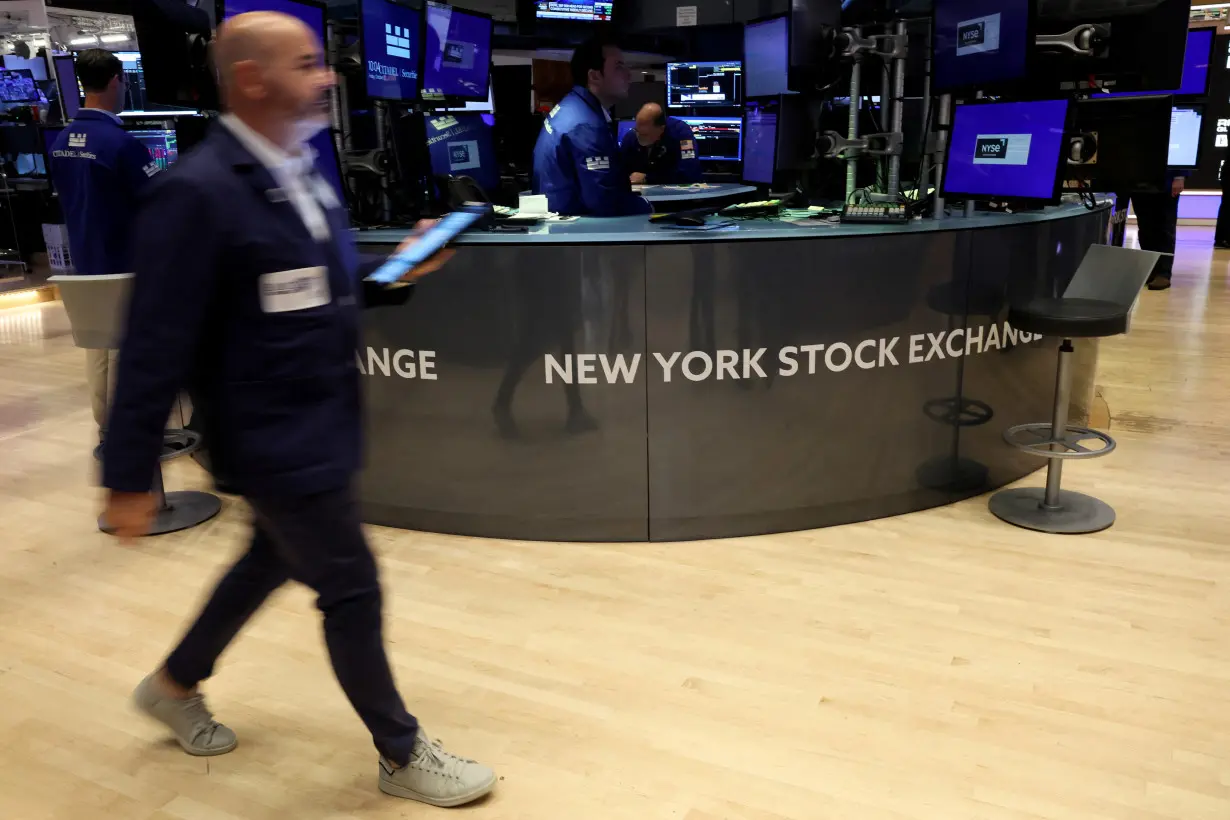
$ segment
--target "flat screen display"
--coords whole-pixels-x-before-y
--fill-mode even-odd
[[[39,95],[32,72],[26,69],[0,69],[0,102],[11,103],[34,103],[39,101]]]
[[[141,53],[136,51],[121,51],[114,54],[121,61],[125,75],[126,89],[126,96],[125,109],[131,111],[146,111],[146,88],[142,62]]]
[[[64,121],[70,120],[76,116],[80,107],[81,97],[75,70],[75,59],[70,55],[57,55],[53,59]]]
[[[423,18],[422,13],[388,0],[367,0],[361,6],[362,28],[362,59],[366,80],[366,91],[371,98],[399,101],[414,101],[418,99],[420,87],[420,63],[422,55]]]
[[[746,25],[744,31],[744,61],[745,93],[748,98],[766,97],[789,93],[789,17],[783,16]]]
[[[1120,92],[1093,95],[1100,97],[1155,96],[1159,94],[1173,94],[1177,96],[1206,97],[1209,89],[1210,67],[1214,36],[1214,29],[1210,28],[1188,30],[1180,89],[1165,91]]]
[[[1057,197],[1061,156],[1067,144],[1065,136],[1070,103],[1066,100],[981,104],[957,106],[954,115],[944,186],[946,192],[958,197],[1051,200]]]
[[[1168,157],[1168,166],[1175,168],[1194,168],[1198,165],[1199,149],[1203,115],[1199,109],[1175,107],[1172,111]]]
[[[614,4],[613,0],[535,0],[536,19],[567,20],[590,22],[608,22],[612,20]]]
[[[741,61],[667,63],[667,107],[673,109],[720,107],[739,107],[743,102],[743,74]]]
[[[742,119],[737,117],[680,117],[692,129],[696,148],[697,158],[703,161],[738,161],[742,159]]]
[[[151,159],[160,170],[168,170],[178,159],[178,148],[176,131],[168,129],[153,129],[149,130],[129,130],[128,133],[144,146],[149,152]]]
[[[743,128],[745,161],[743,167],[743,180],[750,183],[768,185],[772,184],[776,167],[778,136],[779,102],[775,101],[750,101],[746,108]]]
[[[490,195],[498,189],[500,184],[500,172],[496,154],[492,129],[481,113],[450,113],[436,116],[428,116],[426,120],[427,139],[433,174],[439,176],[467,176],[473,179]]]
[[[221,19],[226,20],[239,14],[257,11],[270,11],[279,12],[297,18],[306,24],[317,36],[323,45],[325,37],[325,11],[323,5],[285,0],[223,0]]]
[[[491,18],[465,12],[430,1],[427,5],[427,16],[423,94],[424,99],[456,98],[481,101],[490,93],[490,78],[492,23]]]
[[[976,88],[1025,79],[1028,72],[1028,58],[1032,49],[1031,0],[934,0],[934,82],[936,90],[942,92],[962,88]]]

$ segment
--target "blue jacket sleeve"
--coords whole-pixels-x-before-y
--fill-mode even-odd
[[[619,216],[652,213],[652,208],[647,201],[632,192],[629,175],[625,168],[613,135],[604,127],[584,125],[573,130],[568,136],[582,199],[588,213],[595,216]]]
[[[119,492],[145,492],[151,488],[162,445],[164,427],[177,394],[187,384],[204,320],[214,299],[218,254],[212,243],[218,232],[216,214],[200,185],[182,175],[168,174],[158,180],[141,209],[136,226],[135,276],[126,329],[118,359],[118,376],[103,449],[103,486]]]
[[[703,176],[703,168],[698,156],[698,146],[693,132],[687,124],[682,123],[677,135],[678,145],[677,163],[675,174],[675,181],[689,184],[702,182]]]

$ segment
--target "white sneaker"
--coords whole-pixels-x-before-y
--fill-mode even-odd
[[[382,757],[380,761],[379,789],[392,796],[413,800],[442,808],[458,807],[475,801],[491,792],[496,782],[496,775],[491,768],[445,751],[438,741],[432,742],[420,728],[409,765],[398,768]]]
[[[237,738],[230,729],[216,722],[204,702],[203,696],[198,694],[186,699],[178,699],[161,696],[154,684],[154,674],[142,681],[134,691],[132,699],[136,708],[169,728],[181,746],[187,753],[197,756],[214,756],[231,752],[237,745]]]

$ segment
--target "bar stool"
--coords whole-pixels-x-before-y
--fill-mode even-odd
[[[68,315],[76,346],[83,349],[116,350],[119,346],[124,328],[133,275],[127,274],[89,276],[77,275],[56,275],[48,280],[57,286]],[[151,490],[158,496],[158,511],[148,535],[160,535],[194,527],[216,516],[221,508],[221,500],[211,493],[196,491],[165,491],[161,463],[193,453],[201,447],[201,436],[193,431],[169,429],[165,432],[160,460]],[[98,524],[101,531],[111,534],[112,530],[100,516]],[[94,450],[95,458],[101,460],[102,444]]]
[[[1021,425],[1008,429],[1003,436],[1009,445],[1049,460],[1046,487],[1002,490],[991,497],[989,510],[1000,519],[1023,528],[1047,533],[1084,534],[1111,528],[1117,518],[1114,509],[1100,499],[1061,488],[1064,461],[1108,456],[1117,446],[1113,438],[1101,431],[1067,424],[1071,394],[1071,360],[1074,338],[1101,338],[1127,333],[1138,296],[1161,254],[1098,245],[1092,246],[1062,297],[1042,297],[1009,309],[1009,323],[1020,331],[1060,338],[1052,422]]]

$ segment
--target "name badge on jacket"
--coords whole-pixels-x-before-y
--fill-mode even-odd
[[[259,281],[261,309],[266,313],[279,313],[297,311],[328,305],[331,301],[327,270],[324,266],[299,269],[274,272],[261,275]]]

